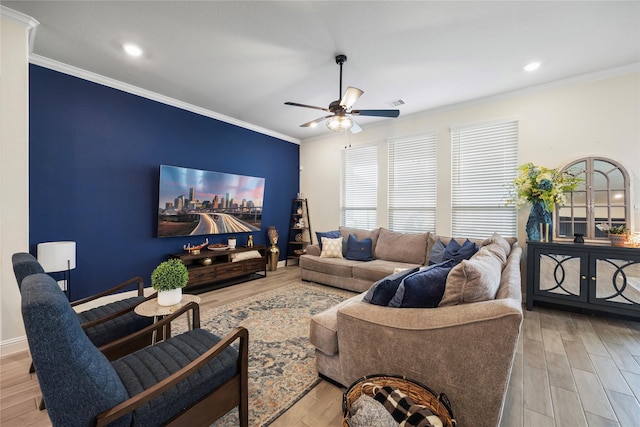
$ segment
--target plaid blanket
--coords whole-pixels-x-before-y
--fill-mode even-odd
[[[374,399],[381,403],[389,412],[401,427],[434,427],[443,425],[440,419],[436,416],[426,406],[415,404],[410,397],[393,387],[386,386],[384,387],[376,387],[374,390],[375,394]]]

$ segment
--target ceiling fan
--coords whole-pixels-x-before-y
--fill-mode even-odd
[[[340,68],[340,80],[339,95],[341,99],[331,102],[328,108],[319,107],[292,102],[285,102],[285,104],[295,106],[320,110],[332,113],[301,125],[301,127],[314,127],[327,118],[326,126],[331,130],[338,132],[349,130],[353,133],[357,133],[363,130],[353,119],[347,116],[362,116],[395,117],[399,117],[399,110],[352,110],[351,108],[358,98],[363,94],[362,90],[349,86],[342,96],[342,66],[347,60],[346,55],[337,55],[335,59]]]

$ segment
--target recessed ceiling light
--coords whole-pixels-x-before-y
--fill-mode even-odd
[[[537,70],[541,65],[541,63],[539,62],[532,62],[524,66],[524,70],[529,72]]]
[[[127,54],[134,57],[138,57],[142,55],[143,54],[143,50],[138,46],[133,44],[127,43],[123,45],[123,48]]]

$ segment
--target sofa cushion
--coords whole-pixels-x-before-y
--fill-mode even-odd
[[[502,245],[498,243],[491,243],[481,248],[492,253],[501,263],[503,268],[507,263],[508,255],[505,251]]]
[[[364,296],[363,301],[376,305],[387,306],[396,293],[400,284],[404,278],[418,271],[418,267],[398,272],[384,278],[374,283]]]
[[[510,254],[512,242],[510,242],[499,234],[495,233],[485,240],[482,244],[482,246],[487,246],[491,244],[498,244],[504,251],[507,257]]]
[[[319,350],[328,355],[334,355],[338,354],[337,318],[337,312],[346,304],[352,301],[360,301],[364,294],[359,294],[333,306],[311,317],[310,322],[310,342]]]
[[[394,232],[381,227],[374,253],[376,259],[381,259],[416,264],[424,264],[425,257],[429,233],[414,234]]]
[[[477,252],[478,248],[476,244],[466,239],[464,244],[460,245],[455,239],[451,239],[449,243],[445,249],[443,256],[443,261],[450,260],[454,260],[459,262],[465,259],[469,259]]]
[[[498,289],[500,282],[502,266],[498,258],[485,248],[481,248],[475,256],[468,260],[464,260],[451,270],[446,280],[445,291],[439,306],[450,306],[459,304],[484,301],[494,299]]]
[[[365,262],[354,262],[352,274],[355,279],[364,280],[373,283],[385,277],[398,271],[415,268],[420,266],[420,264],[414,264],[395,262],[378,259],[374,259],[373,261]]]
[[[316,235],[319,247],[322,249],[322,237],[332,238],[336,238],[341,237],[340,232],[339,230],[333,230],[335,231],[321,232],[316,232]]]
[[[320,256],[304,255],[300,257],[300,267],[303,269],[340,277],[348,278],[352,278],[352,268],[358,264],[363,264],[362,262],[336,258],[321,258]]]
[[[342,247],[343,242],[342,237],[337,238],[333,238],[321,237],[322,244],[322,248],[321,252],[320,257],[325,258],[343,258]]]
[[[365,238],[359,241],[355,235],[349,235],[347,243],[346,258],[350,260],[363,261],[368,261],[373,260],[372,251],[372,242],[371,238]]]
[[[427,268],[408,275],[403,278],[395,294],[388,304],[391,307],[414,308],[431,308],[438,307],[444,293],[447,276],[452,269],[457,263],[455,260],[448,260],[441,263],[432,265]]]

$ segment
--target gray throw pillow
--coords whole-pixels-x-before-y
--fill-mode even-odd
[[[446,246],[444,244],[441,240],[437,240],[433,246],[430,253],[429,261],[429,265],[437,264],[442,262]]]

